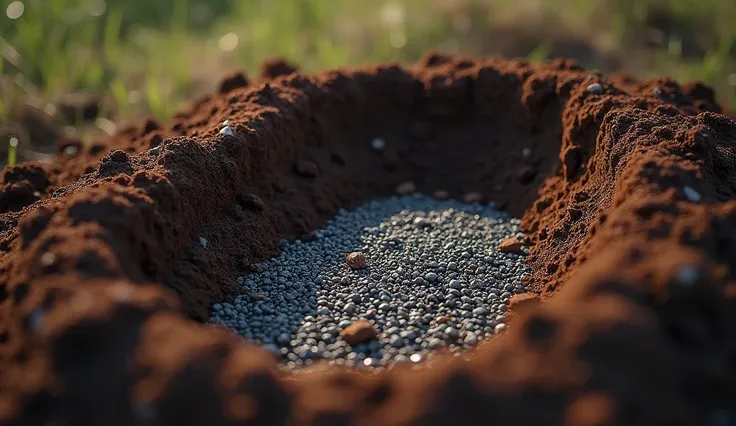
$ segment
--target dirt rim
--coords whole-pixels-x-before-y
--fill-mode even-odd
[[[50,164],[29,163],[5,169],[0,196],[0,379],[0,420],[5,424],[132,424],[142,423],[233,424],[566,424],[679,425],[730,424],[736,417],[729,407],[736,398],[736,285],[733,266],[736,260],[736,124],[720,112],[709,88],[696,84],[683,87],[664,79],[642,83],[585,71],[572,61],[560,60],[536,67],[521,61],[480,60],[432,54],[410,69],[392,65],[303,76],[282,61],[274,61],[253,86],[243,74],[228,76],[215,96],[203,98],[164,126],[152,121]],[[199,325],[213,302],[236,296],[235,275],[249,264],[277,254],[281,240],[304,237],[339,211],[393,192],[404,181],[412,181],[422,193],[447,190],[455,199],[476,191],[523,219],[533,275],[527,285],[545,301],[541,307],[519,311],[506,333],[475,350],[469,359],[442,359],[423,369],[400,368],[375,374],[321,366],[290,377],[276,372],[274,359],[227,332]],[[387,149],[378,155],[369,146],[374,136],[386,139]],[[227,118],[235,136],[217,133]],[[603,93],[587,90],[591,83],[600,83]]]

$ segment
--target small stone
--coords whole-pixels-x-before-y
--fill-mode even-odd
[[[54,254],[50,252],[45,252],[41,255],[40,260],[40,262],[42,266],[46,267],[51,265],[55,262],[56,258]]]
[[[470,332],[468,332],[465,337],[464,340],[464,344],[469,345],[473,345],[477,343],[477,337],[474,333]]]
[[[417,363],[421,361],[422,359],[422,355],[417,353],[413,354],[409,357],[409,358],[411,362]]]
[[[448,191],[442,190],[438,190],[433,193],[433,197],[438,200],[442,201],[447,200],[450,198],[450,194]]]
[[[494,327],[494,331],[496,334],[500,333],[505,330],[506,326],[504,323],[499,323]]]
[[[69,145],[65,147],[63,151],[64,155],[70,156],[74,156],[78,153],[79,147],[75,145]]]
[[[437,324],[444,324],[450,321],[452,319],[448,316],[444,315],[445,316],[441,316],[436,319]]]
[[[696,190],[691,187],[687,186],[683,187],[683,191],[685,195],[689,201],[697,203],[701,201],[702,198],[700,194]]]
[[[227,127],[223,127],[219,132],[219,134],[225,135],[228,136],[234,136],[234,132],[232,130],[229,126],[225,126]]]
[[[386,143],[384,139],[380,138],[374,138],[371,142],[371,147],[375,150],[379,151],[385,149]]]
[[[425,274],[425,279],[430,282],[433,282],[437,280],[438,276],[436,273],[432,272],[427,272],[429,273]]]
[[[366,260],[364,254],[361,252],[352,252],[347,255],[346,260],[347,264],[354,270],[362,269],[366,267]]]
[[[416,191],[416,187],[414,183],[409,181],[405,182],[404,182],[397,186],[396,191],[397,194],[402,195],[408,195],[415,192]]]
[[[522,245],[520,241],[515,237],[505,239],[501,242],[499,246],[499,250],[504,253],[518,253],[521,251]]]
[[[478,203],[482,203],[484,200],[484,195],[478,192],[470,192],[465,195],[463,199],[465,203],[471,204]]]
[[[302,160],[296,163],[295,168],[297,174],[303,177],[313,178],[319,176],[319,170],[318,165],[310,161]]]
[[[425,218],[424,218],[419,217],[414,219],[413,224],[415,227],[419,228],[423,228],[427,227],[431,225],[431,222]]]
[[[473,309],[472,313],[475,315],[479,316],[483,316],[488,314],[488,312],[486,308],[482,307],[478,307],[478,308]]]
[[[459,337],[459,333],[457,329],[453,327],[447,327],[444,331],[444,332],[448,337],[452,339],[456,339]]]
[[[529,148],[527,147],[522,149],[522,157],[526,159],[530,158],[532,154],[532,150]]]
[[[208,240],[203,237],[199,237],[200,242],[203,247],[204,248],[206,249],[207,248]]]
[[[399,354],[394,357],[394,362],[397,363],[405,363],[409,361],[409,359],[407,356],[400,354]]]
[[[593,83],[589,85],[588,85],[586,89],[589,92],[595,94],[601,94],[605,91],[604,90],[601,84],[597,83]]]
[[[433,338],[429,340],[428,345],[429,349],[436,349],[444,345],[444,343],[441,339],[435,338]]]
[[[352,346],[373,340],[377,338],[377,332],[373,324],[365,320],[359,320],[354,322],[340,333],[341,338]]]

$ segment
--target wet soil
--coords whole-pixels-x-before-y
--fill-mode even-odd
[[[218,94],[202,98],[165,125],[151,121],[49,164],[28,163],[4,169],[0,194],[0,418],[1,424],[325,424],[675,425],[734,424],[736,414],[730,411],[736,396],[736,123],[722,114],[709,88],[699,85],[682,86],[665,79],[646,82],[588,73],[571,60],[558,60],[537,68],[521,61],[451,57],[432,54],[410,69],[392,65],[303,76],[276,61],[256,83],[234,74],[221,84]],[[441,359],[419,369],[403,368],[374,373],[319,367],[292,377],[275,371],[276,359],[225,331],[203,326],[212,303],[239,294],[233,278],[250,264],[277,254],[281,240],[307,236],[337,212],[392,193],[406,180],[428,195],[442,189],[458,200],[473,191],[523,219],[533,274],[527,284],[543,302],[521,303],[507,333],[480,346],[468,359]],[[386,140],[386,149],[379,155],[369,145],[376,136]],[[217,133],[227,118],[235,136]],[[593,82],[602,84],[602,95],[585,90]]]

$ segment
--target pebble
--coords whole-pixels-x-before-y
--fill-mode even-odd
[[[342,331],[340,334],[341,338],[351,345],[356,345],[375,339],[377,336],[377,332],[373,324],[368,321],[360,320],[353,323]]]
[[[520,222],[488,205],[462,203],[452,200],[443,201],[417,194],[372,201],[354,211],[343,210],[323,228],[313,231],[314,239],[283,244],[280,256],[246,268],[243,275],[235,281],[249,293],[229,302],[215,301],[209,322],[228,327],[247,340],[278,347],[283,368],[300,368],[321,360],[351,366],[383,367],[406,359],[416,363],[431,358],[438,348],[445,347],[452,352],[460,352],[493,335],[505,321],[506,303],[514,294],[525,293],[521,278],[529,273],[522,255],[499,251],[503,239],[520,236]],[[357,253],[370,260],[370,267],[353,268],[348,258]]]
[[[365,255],[361,252],[352,252],[347,255],[346,260],[347,264],[353,269],[362,269],[366,267],[366,262]]]
[[[593,83],[589,85],[588,85],[586,89],[589,92],[595,94],[601,94],[605,91],[604,90],[601,84],[597,83]]]
[[[44,252],[40,258],[40,262],[42,266],[49,266],[53,264],[56,260],[56,258],[54,254],[50,252]]]
[[[687,186],[683,187],[683,191],[688,200],[695,203],[700,202],[702,197],[701,196],[696,190],[691,187]]]
[[[384,139],[380,138],[375,138],[371,141],[371,145],[372,149],[379,151],[385,149],[386,145],[386,143]]]
[[[232,130],[229,126],[225,126],[227,127],[223,127],[219,132],[220,134],[228,136],[234,136],[234,132]]]

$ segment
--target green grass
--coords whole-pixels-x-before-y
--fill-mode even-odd
[[[528,56],[530,61],[542,61],[556,54],[569,38],[588,44],[594,53],[581,54],[581,62],[587,66],[605,68],[606,57],[616,57],[624,70],[641,77],[669,75],[681,81],[702,80],[716,88],[720,100],[736,109],[736,4],[733,0],[529,0],[525,1],[461,0],[208,0],[24,0],[24,14],[13,21],[4,14],[11,0],[0,0],[0,123],[9,119],[17,105],[31,98],[51,103],[64,94],[82,92],[96,94],[108,100],[104,115],[116,122],[151,115],[165,120],[193,96],[212,89],[217,80],[229,69],[243,66],[253,74],[264,59],[280,54],[310,72],[332,67],[389,61],[409,62],[418,59],[429,49],[480,55],[508,54]],[[653,17],[666,16],[666,31],[657,33]],[[536,44],[515,46],[515,34],[524,34]]]
[[[7,165],[13,165],[16,163],[17,155],[17,149],[18,139],[14,138],[10,138],[8,145],[7,161]]]

